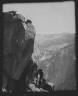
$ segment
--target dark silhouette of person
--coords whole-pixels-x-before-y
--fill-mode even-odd
[[[37,82],[36,87],[41,88],[50,92],[51,92],[55,89],[52,89],[52,88],[46,81],[43,77],[43,73],[42,69],[38,69],[37,73],[36,74]]]
[[[38,69],[37,73],[36,74],[37,81],[36,84],[37,87],[40,88],[42,77],[43,79],[43,73],[42,69]]]
[[[52,92],[53,91],[52,87],[48,84],[44,78],[42,78],[40,88],[41,88],[48,91],[48,92]]]

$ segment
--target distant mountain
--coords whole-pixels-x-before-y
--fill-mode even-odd
[[[35,43],[33,56],[36,61],[38,62],[39,66],[41,66],[43,70],[44,74],[44,79],[45,77],[47,81],[55,84],[55,90],[71,90],[76,89],[76,85],[75,72],[75,63],[76,59],[75,54],[75,34],[73,33],[74,34],[66,33],[61,33],[63,34],[58,34],[42,35],[38,35],[36,38]]]
[[[73,44],[72,44],[70,45],[69,45],[63,48],[58,51],[54,52],[53,56],[50,58],[46,60],[44,60],[41,62],[40,63],[41,66],[44,71],[44,75],[46,75],[43,77],[47,79],[47,81],[52,82],[55,84],[55,90],[71,90],[75,89],[74,90],[76,89],[76,85],[75,72],[75,58],[74,60],[75,54],[75,49]],[[48,64],[48,68],[47,66]]]
[[[49,34],[45,35],[47,34],[41,35],[42,34],[37,34],[35,41],[34,52],[33,54],[37,56],[38,55],[39,57],[39,55],[44,53],[44,51],[55,51],[53,50],[57,51],[56,50],[61,48],[62,47],[70,44],[75,43],[75,34],[74,33],[70,34],[72,33],[64,33],[60,34]]]
[[[36,39],[37,44],[38,46],[43,48],[44,47],[45,48],[45,47],[48,47],[53,45],[59,45],[59,44],[63,44],[65,42],[65,43],[70,43],[75,41],[75,34],[71,34],[71,33],[62,33],[62,34],[50,34],[50,35],[40,35],[40,36],[38,36],[38,39]],[[36,38],[37,38],[37,37]]]

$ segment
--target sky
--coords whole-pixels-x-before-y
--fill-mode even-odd
[[[10,3],[6,4],[3,4],[3,12],[11,11],[12,10],[16,10],[17,12],[18,13],[23,15],[23,17],[24,15],[26,19],[30,19],[35,27],[36,31],[36,33],[41,34],[57,34],[66,32],[67,34],[67,32],[71,33],[75,33],[75,5],[74,1],[67,1],[65,2],[56,2],[56,3],[54,2],[50,3],[52,2],[48,3],[14,3],[10,4],[12,3],[8,4]]]

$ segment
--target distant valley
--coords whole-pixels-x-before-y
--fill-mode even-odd
[[[67,33],[63,33],[61,34],[55,34],[45,35],[47,34],[43,35],[39,35],[39,34],[36,36],[34,48],[33,58],[34,58],[40,67],[42,67],[42,68],[44,72],[44,78],[46,78],[47,82],[50,82],[55,84],[55,90],[73,90],[71,89],[75,90],[76,85],[75,74],[75,63],[76,59],[75,52],[75,34]],[[71,76],[71,80],[70,78]]]

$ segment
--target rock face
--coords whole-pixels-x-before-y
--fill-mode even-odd
[[[29,35],[27,36],[29,37],[25,38],[26,37],[25,35],[28,34],[23,25],[23,24],[26,25],[24,19],[24,17],[23,16],[12,12],[5,12],[7,13],[3,13],[3,17],[4,17],[3,19],[4,23],[3,21],[4,25],[4,50],[3,54],[4,58],[3,66],[4,74],[6,73],[6,75],[14,79],[15,80],[19,80],[20,77],[26,67],[28,63],[31,58],[32,52],[33,54],[33,49],[34,43],[35,33]],[[6,81],[4,83],[7,81],[5,80],[2,81]],[[21,16],[21,19],[20,17]],[[25,33],[26,31],[26,34]]]
[[[2,90],[6,92],[8,91],[11,92],[26,91],[30,89],[32,91],[34,91],[39,92],[49,90],[47,91],[52,91],[52,88],[48,83],[44,82],[38,84],[41,86],[40,88],[36,87],[34,86],[36,85],[32,84],[35,77],[37,78],[35,74],[37,73],[38,69],[37,69],[38,67],[36,63],[32,60],[32,55],[34,47],[35,31],[35,29],[33,25],[29,24],[28,25],[31,25],[29,26],[28,27],[26,22],[25,23],[25,18],[20,14],[16,14],[16,12],[12,11],[4,13],[3,12],[4,19],[3,17],[4,25],[4,49],[3,54],[4,58],[3,67],[3,88]],[[40,83],[42,81],[41,79]],[[42,77],[43,79],[43,76]]]

